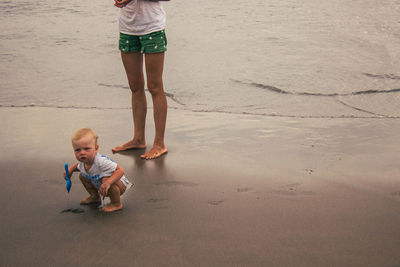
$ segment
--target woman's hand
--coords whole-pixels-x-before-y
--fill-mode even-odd
[[[131,1],[133,0],[113,0],[115,1],[114,5],[119,8],[121,8],[125,6]]]

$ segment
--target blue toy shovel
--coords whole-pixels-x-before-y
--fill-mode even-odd
[[[72,185],[69,175],[69,170],[68,165],[66,162],[65,164],[64,168],[65,167],[66,176],[65,180],[66,178],[66,188],[69,193]]]

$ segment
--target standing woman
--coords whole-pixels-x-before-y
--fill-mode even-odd
[[[119,48],[121,52],[122,61],[125,69],[132,95],[133,133],[133,139],[123,144],[112,149],[113,153],[133,149],[142,149],[146,148],[145,132],[145,126],[147,107],[145,91],[145,82],[143,68],[143,61],[145,65],[147,84],[148,89],[152,97],[155,127],[155,136],[153,147],[140,157],[144,159],[153,159],[159,157],[167,152],[167,148],[164,142],[164,134],[166,125],[167,109],[167,101],[164,91],[162,78],[164,63],[164,54],[167,48],[167,43],[165,31],[166,14],[162,7],[161,3],[157,1],[139,0],[123,0],[119,1],[115,0],[115,6],[120,7],[119,22],[119,29],[120,33]]]

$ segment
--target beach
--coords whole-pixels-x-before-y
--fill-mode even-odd
[[[400,260],[398,253],[400,209],[400,190],[397,177],[399,156],[397,135],[398,123],[388,127],[380,120],[368,121],[313,119],[296,121],[290,118],[261,118],[256,116],[223,114],[205,114],[170,110],[167,136],[169,153],[160,159],[149,161],[139,160],[140,150],[111,155],[110,151],[115,143],[124,139],[123,133],[130,130],[130,125],[121,126],[119,120],[111,120],[115,116],[126,121],[130,119],[128,110],[108,111],[41,108],[21,108],[17,109],[2,109],[2,129],[1,168],[2,178],[1,197],[2,201],[1,262],[3,266],[29,266],[55,265],[68,266],[107,265],[113,259],[113,266],[367,266],[396,266]],[[95,207],[80,206],[78,201],[86,195],[75,174],[71,191],[67,193],[62,175],[64,162],[75,162],[69,140],[71,132],[64,130],[86,125],[96,129],[100,136],[100,152],[109,155],[125,169],[126,174],[135,184],[122,199],[124,207],[122,211],[109,214],[100,213]],[[69,209],[83,209],[82,213],[62,212]],[[104,126],[105,119],[111,123]],[[30,125],[23,123],[28,118]]]
[[[7,1],[1,3],[0,68],[0,158],[1,188],[0,266],[400,266],[400,229],[399,134],[400,128],[400,85],[397,5],[394,0],[384,6],[378,1],[344,3],[340,1],[311,1],[306,3],[270,1],[257,1],[253,3],[218,1],[166,1],[168,46],[164,78],[169,107],[165,140],[169,153],[155,160],[141,160],[142,149],[113,154],[110,149],[132,137],[130,93],[117,48],[117,10],[104,1],[97,6],[75,1],[59,1],[57,9],[48,1],[18,3]],[[78,204],[86,195],[76,173],[72,179],[72,189],[67,193],[63,176],[64,164],[76,162],[71,144],[71,134],[80,127],[90,127],[99,134],[99,152],[110,157],[123,167],[125,174],[135,185],[122,196],[123,210],[112,213],[101,213],[96,206],[82,206]],[[151,98],[147,92],[149,105],[146,135],[149,150],[154,136]],[[28,15],[32,22],[24,27],[18,22]],[[30,9],[19,10],[21,3]]]

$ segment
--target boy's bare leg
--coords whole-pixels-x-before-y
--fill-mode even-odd
[[[164,90],[162,77],[164,64],[164,53],[149,53],[145,55],[145,64],[147,79],[147,85],[152,97],[153,105],[153,112],[155,127],[155,137],[153,145],[151,149],[141,156],[141,158],[146,159],[152,159],[157,158],[164,154],[168,151],[166,146],[164,142],[164,136],[166,124],[167,112],[167,102]]]
[[[120,180],[110,186],[107,196],[110,197],[111,202],[102,208],[101,210],[105,212],[111,212],[116,211],[122,209],[122,204],[120,200],[120,196],[125,192],[126,188],[126,187]],[[105,178],[104,177],[103,182]]]
[[[84,187],[89,194],[89,196],[81,200],[80,204],[82,205],[86,205],[100,202],[100,197],[97,190],[93,185],[90,180],[89,180],[85,178],[80,174],[79,177]]]
[[[121,52],[121,56],[128,80],[132,95],[131,96],[132,113],[133,119],[134,132],[133,139],[119,146],[117,146],[112,149],[113,152],[118,152],[127,150],[132,149],[146,149],[145,130],[145,122],[146,118],[147,106],[146,97],[144,89],[143,59],[143,55],[139,52],[135,52],[129,53]]]

